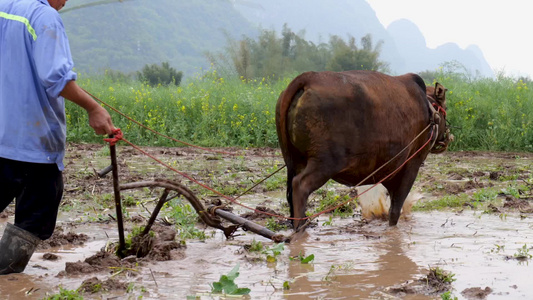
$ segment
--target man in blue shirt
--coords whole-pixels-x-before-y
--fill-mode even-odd
[[[66,139],[66,125],[64,97],[84,108],[89,115],[89,124],[97,134],[112,134],[114,127],[109,113],[76,84],[76,73],[72,71],[73,65],[68,41],[63,24],[58,12],[65,4],[67,0],[1,0],[0,5],[0,213],[16,198],[14,225],[8,223],[0,242],[0,274],[23,272],[39,242],[50,237],[54,231],[59,205],[63,192],[63,181],[62,176]]]

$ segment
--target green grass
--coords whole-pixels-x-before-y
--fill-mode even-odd
[[[449,209],[460,208],[464,207],[467,202],[468,204],[471,200],[468,195],[463,193],[458,195],[446,195],[439,199],[433,201],[423,202],[418,202],[413,206],[412,211],[429,211]]]
[[[224,78],[212,70],[199,77],[190,79],[179,87],[171,86],[149,87],[137,81],[116,81],[105,75],[90,77],[80,74],[78,82],[83,88],[130,117],[161,133],[183,141],[203,146],[278,147],[275,125],[275,106],[279,95],[293,77],[289,76],[276,81],[265,78],[261,80],[245,81],[238,78]],[[533,151],[533,84],[501,75],[494,79],[470,79],[460,74],[439,72],[436,79],[448,89],[447,97],[448,119],[453,127],[451,131],[455,138],[449,149],[454,150],[527,151]],[[122,129],[125,138],[138,145],[151,146],[180,146],[177,143],[149,132],[112,111],[113,120],[116,126]],[[75,142],[93,142],[102,143],[102,136],[96,136],[88,125],[87,116],[84,110],[67,101],[68,140]]]
[[[287,228],[287,226],[283,225],[278,222],[280,220],[271,216],[270,218],[268,218],[266,223],[265,226],[268,229],[275,232],[276,232],[288,229]]]
[[[167,215],[173,220],[174,220],[180,239],[184,240],[195,239],[204,240],[208,238],[204,232],[195,226],[198,222],[198,215],[194,209],[190,204],[185,202],[180,199],[174,199],[164,204],[165,209],[166,207],[165,214]]]
[[[473,198],[475,202],[476,203],[491,202],[495,200],[499,193],[496,189],[492,188],[483,188],[473,194]]]
[[[448,119],[453,126],[452,132],[456,140],[450,145],[450,150],[481,150],[504,151],[533,151],[533,98],[532,83],[514,79],[500,74],[494,79],[467,80],[458,74],[447,74],[441,73],[437,80],[449,90],[447,94]]]
[[[76,290],[68,290],[61,287],[60,286],[60,290],[58,294],[54,294],[46,297],[42,300],[82,300],[84,299],[82,295]]]
[[[277,146],[274,111],[277,99],[282,89],[287,85],[291,78],[271,83],[266,80],[245,82],[237,78],[223,78],[218,76],[215,70],[201,77],[193,79],[179,87],[171,86],[150,87],[136,81],[122,82],[114,82],[105,76],[93,78],[85,78],[81,74],[78,83],[89,92],[133,119],[161,133],[183,141],[205,146]],[[125,138],[136,144],[155,146],[180,146],[180,144],[156,135],[142,128],[116,113],[111,112],[115,126],[121,128]],[[67,101],[68,140],[76,142],[94,142],[101,141],[101,137],[95,136],[88,124],[87,117],[84,110]]]
[[[445,195],[438,199],[431,201],[427,201],[417,202],[413,207],[413,211],[429,211],[464,208],[468,206],[474,209],[482,209],[498,201],[497,197],[500,193],[507,194],[517,194],[518,192],[514,187],[510,186],[506,189],[488,188],[483,188],[476,191],[471,196],[465,193],[461,193],[456,195],[452,194]]]
[[[316,208],[313,213],[319,213],[326,210],[331,209],[351,199],[349,195],[340,195],[336,192],[322,188],[316,191],[317,197],[319,200]],[[333,216],[344,218],[352,216],[354,212],[354,207],[356,206],[355,201],[351,201],[344,205],[335,209],[331,212]]]

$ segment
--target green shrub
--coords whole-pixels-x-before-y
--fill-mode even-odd
[[[172,84],[176,86],[179,86],[181,82],[183,74],[181,71],[179,72],[175,69],[171,67],[168,62],[163,62],[160,67],[156,64],[149,65],[145,65],[141,71],[137,74],[139,81],[148,83],[150,86],[167,85]]]

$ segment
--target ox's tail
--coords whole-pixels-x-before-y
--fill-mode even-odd
[[[276,106],[276,126],[279,143],[287,169],[287,190],[286,195],[290,208],[291,217],[293,217],[294,213],[292,197],[292,183],[293,179],[296,175],[295,164],[295,159],[293,156],[297,151],[290,141],[290,135],[287,122],[289,110],[292,103],[300,97],[304,91],[310,77],[314,72],[307,72],[300,75],[293,80],[285,90],[281,93]]]

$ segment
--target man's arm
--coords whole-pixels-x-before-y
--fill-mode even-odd
[[[89,95],[79,87],[75,81],[71,79],[65,86],[60,95],[85,109],[87,111],[89,118],[89,125],[94,129],[95,133],[100,135],[107,134],[112,134],[114,129],[115,129],[108,111],[101,106]]]

